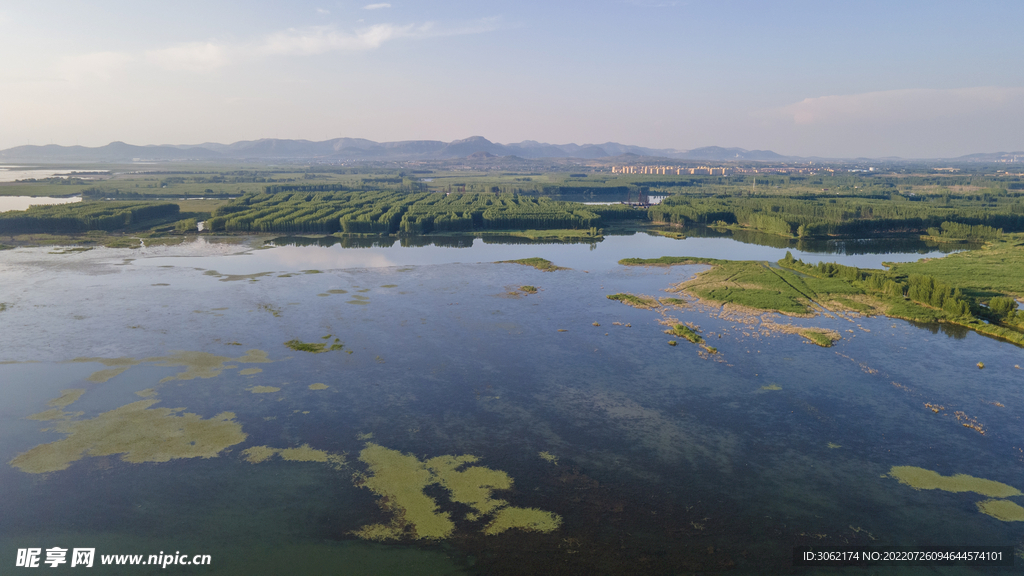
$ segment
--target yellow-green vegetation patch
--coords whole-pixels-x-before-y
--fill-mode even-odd
[[[688,302],[682,299],[670,297],[664,297],[659,299],[659,301],[662,305],[678,307],[682,308],[688,306]]]
[[[775,383],[772,383],[772,384],[760,387],[761,390],[772,391],[777,391],[782,390],[782,387]]]
[[[278,387],[266,386],[254,386],[246,389],[254,394],[267,393],[273,393],[278,392],[282,389]]]
[[[308,389],[313,390],[325,390],[329,388],[330,387],[323,383],[316,383],[309,385]]]
[[[666,333],[682,337],[695,344],[701,344],[705,341],[699,334],[689,327],[682,324],[673,324],[670,329],[665,331]]]
[[[47,406],[58,408],[64,408],[77,401],[86,391],[85,389],[66,389],[68,390],[63,390],[60,396],[47,402]]]
[[[140,391],[135,392],[135,394],[141,397],[146,398],[151,397],[156,395],[156,390],[152,388],[148,388]]]
[[[248,448],[241,453],[247,461],[254,464],[263,462],[268,460],[276,455],[287,461],[328,463],[337,469],[344,467],[345,463],[345,456],[311,448],[307,443],[299,447],[280,449],[267,446],[256,446]]]
[[[240,375],[252,375],[260,373],[263,371],[261,368],[246,368],[248,369],[244,369],[239,372]]]
[[[837,338],[833,338],[835,334],[834,331],[827,331],[808,329],[799,331],[800,335],[817,345],[823,347],[831,347]]]
[[[641,295],[636,295],[625,293],[619,293],[606,296],[608,299],[617,301],[630,306],[641,309],[650,309],[657,308],[659,304],[658,300],[653,297]]]
[[[509,490],[514,482],[505,472],[480,466],[470,466],[479,459],[471,455],[452,456],[448,455],[432,458],[424,462],[415,457],[368,442],[358,458],[368,466],[368,474],[356,474],[355,483],[370,490],[381,497],[380,506],[393,516],[388,524],[371,524],[353,533],[359,537],[372,540],[388,540],[410,537],[416,539],[441,539],[449,537],[456,528],[450,513],[441,511],[436,501],[423,492],[426,487],[437,484],[446,489],[452,501],[465,505],[471,509],[464,519],[473,523],[491,514],[492,519],[483,529],[484,534],[496,534],[512,529],[547,532],[557,529],[562,521],[558,515],[537,509],[511,507],[507,501],[492,497],[493,490]]]
[[[562,521],[561,517],[554,513],[534,508],[525,508],[507,507],[497,511],[493,520],[484,528],[483,532],[488,535],[496,535],[511,529],[547,533],[557,530],[560,526]]]
[[[308,343],[295,339],[285,342],[284,345],[296,351],[300,351],[312,353],[321,353],[339,350],[343,349],[344,345],[339,338],[335,338],[333,343],[324,342],[316,343]],[[330,339],[332,335],[328,335],[321,338],[325,340]]]
[[[141,361],[129,357],[115,358],[88,358],[82,357],[73,359],[72,362],[95,362],[100,363],[106,366],[112,366],[112,368],[95,372],[87,378],[88,381],[96,383],[103,383],[122,373],[132,366],[138,365]]]
[[[556,266],[550,261],[543,258],[536,257],[534,258],[529,258],[513,260],[499,261],[495,263],[510,263],[531,266],[542,271],[547,271],[566,270],[567,268]]]
[[[259,305],[258,308],[271,313],[275,317],[281,317],[281,309],[273,307],[271,304],[265,303]]]
[[[348,292],[347,290],[341,289],[332,289],[325,291],[329,294],[347,294]]]
[[[544,460],[556,465],[558,464],[558,458],[554,455],[546,451],[542,451],[538,453],[539,457]]]
[[[225,412],[206,420],[193,413],[179,414],[184,408],[149,408],[159,400],[141,400],[101,414],[92,419],[63,421],[55,425],[53,430],[68,435],[64,439],[34,447],[11,460],[11,465],[27,473],[42,473],[63,470],[85,456],[106,456],[120,454],[123,461],[132,463],[163,462],[179,458],[212,458],[230,446],[240,443],[247,437],[231,412]]]
[[[384,284],[386,285],[381,285],[381,288],[394,288],[399,286],[396,284]]]
[[[665,237],[675,239],[686,239],[687,237],[684,233],[680,232],[658,230],[653,231],[659,235]]]
[[[832,442],[828,442],[826,446],[830,449],[837,449],[843,447],[840,445]]]
[[[205,352],[185,351],[178,351],[166,357],[153,357],[144,359],[143,362],[154,362],[156,366],[167,367],[185,367],[185,370],[173,376],[169,376],[159,381],[162,383],[173,380],[209,379],[218,376],[225,370],[231,367],[226,363],[234,361],[245,363],[260,363],[269,362],[265,352],[258,350],[250,350],[247,354],[239,358],[234,358],[219,356]]]
[[[1017,522],[1024,521],[1024,508],[1011,501],[1005,500],[990,499],[977,503],[978,510],[982,512],[1004,522]]]
[[[519,287],[519,290],[525,293],[530,294],[534,294],[538,292],[538,290],[535,286],[529,285],[524,285]]]
[[[996,481],[974,477],[963,474],[943,476],[934,471],[912,466],[893,466],[889,472],[889,476],[896,479],[901,483],[919,490],[923,489],[930,490],[936,489],[951,492],[973,492],[993,498],[1002,498],[1023,495],[1019,490],[1011,486]]]

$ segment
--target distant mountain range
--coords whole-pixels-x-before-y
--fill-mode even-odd
[[[807,158],[780,155],[772,151],[710,146],[690,150],[658,149],[608,142],[601,144],[548,144],[530,140],[511,144],[498,144],[478,136],[450,142],[422,140],[377,143],[370,140],[354,138],[339,138],[317,142],[307,140],[269,139],[236,142],[232,144],[206,143],[195,145],[161,145],[139,146],[118,142],[99,147],[47,145],[41,146],[25,145],[0,151],[0,162],[106,162],[206,160],[263,160],[378,161],[440,160],[463,158],[509,157],[523,159],[577,158],[586,160],[605,159],[626,162],[642,157],[698,162],[753,161],[757,162],[830,161],[825,158]],[[968,155],[948,160],[963,162],[1024,162],[1024,152],[1000,152]],[[861,158],[854,161],[903,161],[898,158],[874,159]]]
[[[705,147],[687,151],[668,149],[655,149],[609,142],[602,144],[572,144],[558,145],[527,141],[511,144],[495,143],[479,136],[450,142],[423,140],[380,143],[365,139],[339,138],[318,142],[306,140],[266,139],[236,142],[232,144],[206,143],[195,145],[163,145],[139,146],[118,142],[99,147],[47,145],[41,146],[25,145],[0,151],[0,161],[15,162],[129,162],[135,160],[285,160],[359,161],[439,160],[470,157],[493,156],[502,157],[511,156],[526,159],[559,158],[599,159],[630,155],[694,161],[783,161],[796,158],[782,156],[770,151],[749,151],[739,148]]]

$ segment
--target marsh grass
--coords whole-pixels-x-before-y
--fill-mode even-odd
[[[566,270],[569,268],[560,267],[555,265],[550,261],[543,258],[536,257],[514,260],[499,261],[495,263],[510,263],[531,266],[539,270],[549,272],[559,270]]]
[[[666,333],[678,336],[684,338],[694,344],[704,344],[704,339],[699,334],[690,328],[682,324],[674,324]]]
[[[525,293],[530,294],[534,294],[538,292],[538,290],[535,286],[529,285],[524,285],[519,287],[519,290]]]
[[[650,309],[657,308],[659,304],[658,300],[652,297],[625,293],[617,293],[619,294],[608,295],[607,298],[611,300],[615,300],[636,308],[643,309]]]
[[[295,351],[300,351],[312,353],[321,353],[333,351],[342,350],[344,345],[339,338],[335,338],[333,343],[326,342],[316,343],[307,343],[297,339],[290,340],[283,344]],[[327,335],[321,339],[329,340],[333,335]]]

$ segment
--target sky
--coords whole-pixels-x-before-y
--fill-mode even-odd
[[[323,140],[345,136],[379,141],[460,139],[478,135],[496,142],[618,143],[683,150],[711,145],[772,150],[781,154],[843,158],[868,157],[939,158],[981,152],[1024,151],[1024,33],[1024,1],[870,1],[702,0],[520,1],[462,0],[430,1],[272,1],[5,0],[0,6],[0,149],[29,144],[101,146],[116,140],[136,144],[190,144],[276,138]]]

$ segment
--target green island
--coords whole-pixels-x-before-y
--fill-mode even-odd
[[[633,307],[643,309],[652,309],[659,306],[658,300],[652,297],[646,296],[641,296],[625,293],[617,293],[619,294],[608,295],[607,299],[618,301]]]

